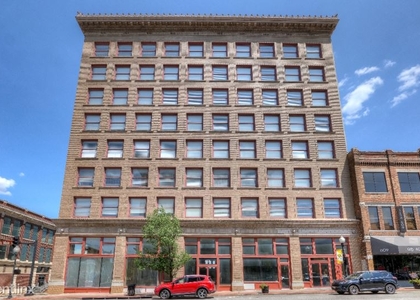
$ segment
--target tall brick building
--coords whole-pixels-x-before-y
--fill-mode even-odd
[[[399,275],[401,279],[407,279],[407,272],[420,272],[420,262],[418,258],[420,253],[420,149],[416,152],[395,152],[391,150],[381,151],[360,151],[353,148],[348,155],[353,184],[353,191],[356,215],[358,219],[362,220],[360,231],[363,233],[362,250],[363,261],[367,262],[367,268],[372,269],[384,269]]]
[[[75,17],[85,37],[81,61],[58,225],[54,258],[53,279],[50,283],[49,293],[88,291],[121,293],[127,284],[136,283],[138,287],[151,288],[160,280],[155,271],[137,271],[134,266],[135,253],[145,244],[141,231],[146,215],[161,206],[181,220],[183,235],[181,243],[193,258],[180,273],[207,273],[213,277],[219,290],[255,289],[263,281],[273,289],[297,289],[329,285],[329,281],[342,276],[343,267],[337,254],[343,249],[338,239],[342,236],[347,240],[343,245],[348,261],[347,271],[361,269],[360,241],[351,193],[350,177],[346,163],[346,149],[331,40],[331,36],[338,22],[338,17],[221,16],[161,15],[79,15]]]

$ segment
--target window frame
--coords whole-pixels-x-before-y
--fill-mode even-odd
[[[285,73],[285,77],[284,82],[301,82],[302,80],[301,74],[301,70],[299,66],[286,66],[284,67]]]
[[[95,50],[95,57],[109,57],[109,51],[110,47],[108,42],[95,42],[94,46]]]
[[[126,129],[126,114],[124,113],[111,113],[110,116],[109,130],[112,131],[125,131]]]
[[[252,114],[238,114],[238,132],[254,132],[255,130],[255,116]]]
[[[325,70],[324,67],[316,67],[310,66],[309,68],[308,66],[309,82],[325,82],[326,80]]]
[[[91,68],[91,80],[106,80],[107,70],[107,65],[92,65]]]
[[[117,197],[102,197],[101,200],[101,217],[108,218],[117,218],[118,216],[119,202],[119,198]],[[106,199],[109,203],[105,204]]]
[[[292,158],[295,159],[309,159],[310,157],[308,142],[309,141],[296,140],[292,140],[291,143]]]
[[[370,230],[380,230],[380,221],[379,217],[378,208],[377,206],[368,206],[368,214],[369,218]]]
[[[283,46],[283,58],[286,59],[294,59],[299,58],[299,48],[297,43],[284,43]]]
[[[213,140],[212,145],[212,158],[215,159],[229,159],[230,157],[230,144],[229,140]],[[219,148],[219,146],[226,146],[228,147]],[[220,156],[215,154],[221,154],[221,157],[218,157]],[[219,144],[217,146],[217,148],[215,144]],[[223,155],[226,154],[228,155]]]
[[[179,79],[179,66],[177,65],[164,65],[163,68],[163,78],[161,78],[165,81],[178,81]]]
[[[93,187],[94,185],[95,168],[91,167],[79,167],[78,169],[77,186],[80,187]]]
[[[281,124],[280,115],[276,114],[264,114],[264,132],[280,132],[281,130]]]
[[[228,132],[229,130],[229,115],[227,114],[213,114],[212,117],[212,131],[223,132]],[[223,116],[223,120],[221,119]],[[220,130],[219,128],[220,126]]]
[[[133,143],[133,158],[146,159],[150,158],[150,140],[134,140]]]
[[[185,158],[192,159],[202,159],[203,157],[203,141],[201,140],[186,140],[185,153]],[[199,145],[199,147],[194,147],[194,145]],[[193,153],[197,153],[199,154],[198,156]]]
[[[269,197],[268,199],[269,215],[270,218],[277,218],[286,219],[287,217],[287,205],[286,198]]]
[[[204,105],[204,93],[203,89],[197,88],[188,88],[187,91],[187,104],[189,105],[200,106]]]
[[[160,140],[159,147],[159,158],[164,159],[176,159],[177,157],[177,141],[175,140]],[[171,147],[169,148],[164,148],[163,145],[164,143],[171,144]]]
[[[137,113],[136,116],[136,131],[145,131],[150,132],[152,128],[152,114],[150,113]]]
[[[255,159],[257,156],[256,141],[254,140],[239,140],[238,145],[239,143],[239,159]]]
[[[286,92],[287,102],[287,106],[299,107],[303,107],[304,105],[303,90],[299,89],[288,89]]]
[[[202,188],[204,183],[202,182],[204,181],[203,168],[191,168],[187,167],[186,169],[185,167],[185,187],[192,188]],[[199,183],[198,184],[198,185],[195,184]]]
[[[117,55],[119,57],[132,57],[133,51],[133,46],[131,42],[118,42],[117,45],[118,52]],[[125,49],[123,48],[128,47]]]
[[[212,43],[212,57],[215,57],[224,58],[228,57],[228,48],[227,43]],[[223,49],[221,50],[216,50],[215,47],[223,47]]]
[[[112,98],[112,105],[126,105],[128,104],[128,100],[129,92],[128,88],[113,88],[112,93],[113,91]]]
[[[176,42],[165,42],[164,45],[164,57],[180,57],[180,44]]]
[[[253,77],[252,66],[242,65],[237,65],[236,68],[236,81],[252,81],[253,79]]]
[[[185,200],[185,218],[203,218],[203,198],[198,198],[200,197],[195,198],[191,197],[186,197]],[[189,214],[193,213],[192,214],[192,215]]]
[[[259,46],[259,57],[262,58],[274,58],[275,56],[275,48],[274,43],[260,43]]]
[[[178,115],[176,114],[169,114],[163,113],[165,114],[161,114],[161,123],[160,130],[163,131],[177,131],[178,129],[177,124],[178,126]]]
[[[283,157],[282,141],[278,140],[266,140],[265,143],[265,159],[282,159]],[[278,147],[272,148],[267,146],[271,145],[269,144],[275,145],[273,144],[278,144]],[[275,153],[279,155],[272,156],[267,154],[270,153]]]
[[[236,43],[235,46],[235,57],[238,58],[250,58],[252,57],[252,53],[251,44],[249,43]]]
[[[106,187],[121,187],[122,175],[122,169],[119,167],[105,167],[104,170],[104,179],[103,186]]]
[[[147,198],[145,197],[130,197],[129,200],[129,211],[128,215],[129,217],[138,218],[146,218],[147,208]],[[139,202],[138,205],[134,205],[133,202],[133,201],[137,201]],[[134,211],[138,211],[138,213],[134,213]],[[141,204],[144,203],[144,205]]]
[[[335,159],[334,141],[317,141],[317,145],[318,159]],[[330,145],[331,147],[327,149],[326,145]],[[324,148],[325,149],[321,149],[320,146],[323,146]]]
[[[213,168],[212,169],[212,187],[219,188],[227,188],[231,187],[231,175],[230,168],[227,168],[215,167]],[[223,184],[219,184],[218,182],[223,182]]]
[[[82,140],[81,150],[80,157],[83,158],[96,158],[97,154],[98,145],[98,141],[96,140]],[[94,145],[92,144],[96,144],[95,145],[94,147],[90,147]],[[91,145],[88,144],[90,143]],[[88,154],[91,153],[93,154]]]
[[[165,167],[159,167],[158,170],[158,187],[161,188],[174,188],[176,183],[176,170],[175,168]],[[165,182],[165,184],[161,183]]]
[[[186,130],[190,132],[202,132],[203,130],[203,114],[192,113],[188,113],[186,117]]]
[[[139,80],[142,81],[151,81],[155,80],[155,66],[153,65],[140,65],[139,68]]]
[[[212,105],[217,106],[225,106],[229,105],[229,90],[227,89],[212,88]],[[219,95],[215,95],[218,93],[220,93]],[[222,93],[223,91],[223,95]]]
[[[122,140],[107,140],[107,158],[122,158],[124,153],[123,154],[124,148],[124,141]]]
[[[339,198],[324,198],[323,201],[324,210],[324,214],[325,218],[342,218],[342,215],[341,202]]]
[[[212,201],[213,207],[213,218],[231,218],[231,199],[226,197],[213,197]],[[215,203],[218,202],[217,204]]]
[[[240,187],[243,188],[258,188],[259,184],[258,183],[258,169],[256,168],[240,168],[239,172],[240,178]],[[243,183],[246,181],[254,182],[252,183],[254,184],[247,185]]]
[[[88,218],[90,217],[91,207],[91,201],[92,201],[90,197],[76,197],[74,198],[73,207],[73,216],[76,218]],[[82,211],[86,211],[86,213],[82,213]],[[78,200],[82,200],[83,201],[78,201]],[[80,202],[80,204],[77,203]]]
[[[90,105],[103,105],[104,95],[104,88],[89,88],[88,91],[88,99],[87,104]]]
[[[164,209],[166,214],[167,213],[174,215],[175,211],[175,198],[173,197],[158,197],[157,200],[157,207],[160,208],[160,207]],[[167,203],[162,203],[162,202],[166,202]]]
[[[179,93],[178,89],[176,88],[165,88],[163,89],[162,90],[162,105],[178,105]]]
[[[131,66],[129,65],[116,65],[115,68],[115,76],[114,80],[130,80]]]
[[[314,115],[314,126],[315,132],[332,132],[332,128],[331,119],[330,115]]]
[[[284,188],[285,186],[285,173],[283,168],[267,168],[266,176],[267,180],[266,188]],[[279,182],[279,184],[273,184],[272,185],[273,181],[274,183]]]
[[[311,90],[312,106],[317,107],[325,107],[329,105],[328,95],[328,91],[326,90]],[[320,97],[316,95],[321,95],[321,94],[325,96],[321,97]]]
[[[87,113],[86,115],[85,113],[85,118],[84,131],[98,131],[100,130],[101,114]],[[94,120],[89,120],[92,119]]]
[[[314,218],[314,200],[311,198],[297,198],[296,201],[296,214],[297,218]],[[309,203],[310,205],[310,206],[308,205]]]
[[[415,171],[411,172],[407,171],[403,172],[399,171],[398,173],[397,171],[399,185],[400,187],[400,192],[403,193],[420,193],[420,173],[417,171],[416,173]]]
[[[306,44],[306,58],[309,59],[319,59],[323,58],[322,53],[322,51],[321,44]],[[318,48],[314,50],[316,51],[308,50],[311,48]]]
[[[338,170],[334,168],[321,168],[320,171],[320,182],[321,188],[338,188],[339,186]]]
[[[227,65],[213,65],[212,68],[212,80],[215,81],[227,81],[229,80],[228,67]]]
[[[290,132],[307,132],[306,117],[305,115],[289,115],[289,126]]]
[[[200,58],[204,57],[204,43],[192,42],[193,43],[188,43],[188,56],[191,57],[200,57]],[[193,50],[194,47],[199,47],[198,50]],[[199,55],[196,55],[197,54]]]
[[[262,96],[262,105],[265,106],[278,106],[279,104],[278,90],[274,89],[262,89],[261,98]]]
[[[141,45],[141,57],[156,57],[156,49],[157,51],[156,43],[150,42],[142,42]],[[151,47],[150,49],[146,49],[147,47]]]
[[[191,81],[203,81],[204,79],[204,69],[203,65],[188,65],[188,80]]]
[[[137,105],[153,105],[154,92],[153,88],[139,88],[137,91]]]
[[[144,188],[148,187],[149,183],[149,171],[148,167],[132,167],[131,170],[131,187],[142,188]]]
[[[364,183],[365,193],[387,193],[388,191],[388,187],[385,173],[386,172],[382,171],[377,170],[379,171],[362,171],[363,181]],[[378,176],[382,175],[380,178]]]
[[[309,168],[294,168],[293,171],[294,184],[294,188],[300,189],[301,188],[305,189],[307,188],[311,188],[313,187],[312,180],[311,169]]]
[[[259,218],[259,207],[258,198],[253,198],[241,197],[241,217],[244,218]]]

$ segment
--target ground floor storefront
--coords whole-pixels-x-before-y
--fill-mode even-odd
[[[192,258],[179,272],[179,276],[191,274],[209,274],[215,282],[218,291],[258,290],[261,283],[267,284],[270,289],[299,289],[329,286],[331,281],[351,272],[361,270],[360,243],[357,232],[357,224],[348,221],[333,225],[320,222],[292,224],[296,226],[281,227],[281,224],[262,222],[257,227],[248,223],[215,224],[183,223],[183,235],[179,242],[182,247]],[[114,235],[102,228],[83,227],[63,230],[61,235],[56,235],[56,245],[62,249],[55,254],[49,293],[70,293],[91,292],[120,293],[126,291],[127,286],[135,284],[138,291],[149,291],[166,278],[154,270],[139,270],[135,264],[136,254],[149,244],[142,238],[140,230],[128,226],[124,228],[116,228]],[[343,252],[347,263],[343,264]],[[339,239],[344,236],[344,242]]]

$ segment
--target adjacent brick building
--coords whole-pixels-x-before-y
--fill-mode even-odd
[[[144,244],[141,231],[146,215],[161,206],[181,220],[183,235],[181,243],[193,258],[180,273],[206,273],[213,277],[219,290],[255,289],[263,281],[273,289],[314,287],[328,285],[330,280],[342,276],[343,270],[337,255],[341,250],[339,239],[343,235],[349,271],[361,269],[360,241],[351,192],[350,177],[346,160],[347,155],[331,40],[331,36],[338,22],[336,17],[143,15],[78,15],[76,19],[85,37],[80,67],[59,217],[50,293],[93,291],[121,293],[127,284],[136,283],[138,287],[151,288],[158,282],[158,274],[152,271],[137,271],[133,264],[136,253]]]

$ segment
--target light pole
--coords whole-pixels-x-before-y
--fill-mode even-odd
[[[346,240],[342,235],[339,239],[339,241],[341,244],[342,251],[343,263],[343,269],[344,269],[343,273],[344,277],[347,277],[347,260],[345,255],[344,244]]]
[[[14,263],[12,273],[12,277],[10,286],[9,290],[9,294],[7,298],[9,299],[13,297],[12,294],[12,287],[14,279],[15,270],[16,266],[16,260],[17,256],[20,251],[20,247],[19,246],[15,246],[12,251],[13,253],[14,259]]]

